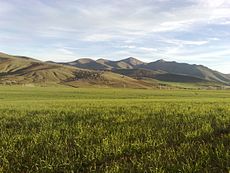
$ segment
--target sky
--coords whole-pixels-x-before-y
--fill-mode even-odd
[[[30,56],[45,61],[50,60],[58,62],[62,62],[73,61],[77,59],[85,57],[94,59],[103,58],[114,60],[118,60],[129,57],[134,57],[146,62],[151,62],[159,59],[205,65],[215,70],[225,73],[230,73],[230,0],[4,0],[0,0],[0,52],[18,55]]]

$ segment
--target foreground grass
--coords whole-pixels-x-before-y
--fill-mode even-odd
[[[184,91],[148,90],[92,89],[52,88],[0,87],[0,172],[219,172],[226,173],[230,171],[230,98],[230,91]]]

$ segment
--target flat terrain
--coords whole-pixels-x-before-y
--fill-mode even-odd
[[[129,89],[84,89],[61,87],[18,87],[0,87],[0,172],[127,172],[201,172],[228,173],[230,168],[230,91],[186,90],[151,90]]]

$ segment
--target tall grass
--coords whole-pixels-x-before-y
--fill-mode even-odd
[[[91,89],[49,88],[35,88],[26,90],[25,88],[0,88],[1,98],[0,103],[0,172],[192,172],[218,172],[228,173],[230,169],[230,107],[227,95],[230,95],[228,91],[215,92],[211,91],[163,91],[141,90],[127,90],[126,95],[124,90]]]

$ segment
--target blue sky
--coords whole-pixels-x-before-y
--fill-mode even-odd
[[[163,59],[170,61],[187,62],[193,64],[202,64],[219,71],[230,74],[230,0],[109,0],[23,0],[0,0],[0,52],[30,56],[43,60],[64,61],[72,61],[79,58],[86,57],[94,59],[105,58],[113,60],[117,60],[131,56],[147,62]]]

